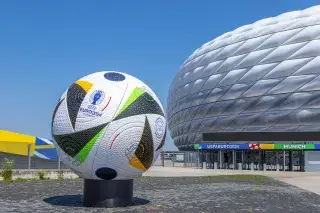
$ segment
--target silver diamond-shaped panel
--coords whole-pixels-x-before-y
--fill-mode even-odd
[[[196,50],[183,64],[180,70],[171,83],[167,102],[168,124],[174,143],[180,150],[184,150],[192,144],[201,142],[201,136],[202,132],[247,131],[320,131],[320,5],[300,11],[289,12],[278,16],[261,20],[249,25],[242,26],[232,32],[228,32],[206,43]]]

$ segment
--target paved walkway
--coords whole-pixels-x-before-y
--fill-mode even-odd
[[[221,175],[244,174],[250,174],[263,175],[276,178],[287,178],[298,177],[315,176],[320,177],[320,172],[292,172],[286,171],[288,172],[276,171],[262,171],[240,170],[227,170],[203,169],[192,168],[176,167],[170,167],[152,166],[148,171],[144,173],[144,176],[170,177],[178,177],[189,176],[208,176]]]
[[[319,176],[309,176],[299,177],[295,177],[287,178],[289,177],[278,178],[274,178],[274,179],[290,184],[295,186],[312,192],[320,195],[320,174],[317,175]]]
[[[244,174],[249,174],[262,175],[270,177],[275,179],[295,186],[315,193],[320,195],[320,172],[299,172],[265,171],[261,171],[239,170],[225,170],[203,169],[189,168],[173,167],[169,167],[153,166],[142,176],[166,177],[201,176],[212,176],[221,175]]]

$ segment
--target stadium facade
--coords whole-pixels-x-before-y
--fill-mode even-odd
[[[264,165],[270,165],[269,170],[280,169],[271,165],[283,166],[281,170],[300,170],[311,171],[320,170],[320,152],[314,151],[320,149],[320,145],[313,141],[298,142],[292,141],[281,142],[275,141],[261,141],[223,142],[219,141],[203,142],[202,137],[203,133],[213,132],[302,132],[306,131],[319,132],[320,128],[320,5],[303,10],[285,13],[276,17],[266,18],[224,34],[206,43],[196,50],[183,64],[180,70],[171,83],[167,102],[168,126],[175,145],[182,151],[201,151],[205,156],[204,160],[214,167],[246,169],[256,165],[260,169],[266,169]]]

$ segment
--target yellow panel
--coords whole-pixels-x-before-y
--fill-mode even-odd
[[[0,141],[0,152],[8,153],[13,154],[28,156],[28,144],[30,144],[30,156],[33,156],[35,147],[35,144],[30,143],[26,142],[6,142]]]
[[[0,130],[0,152],[8,153],[13,154],[28,156],[28,144],[30,144],[30,156],[33,156],[34,152],[35,146],[36,137],[18,133],[8,131],[4,130]]]
[[[274,144],[260,144],[260,148],[262,149],[269,150],[273,150],[274,148]]]
[[[89,91],[93,84],[89,82],[86,81],[82,81],[80,80],[75,83],[78,84],[80,86],[87,92]]]
[[[35,143],[36,137],[22,134],[11,132],[3,130],[0,130],[0,142],[9,142],[26,143]]]
[[[129,162],[129,164],[138,169],[142,171],[146,171],[147,170],[136,156],[135,153],[131,158]]]

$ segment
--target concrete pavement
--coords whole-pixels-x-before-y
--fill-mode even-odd
[[[320,195],[320,172],[298,172],[266,171],[262,171],[240,170],[224,170],[204,169],[188,168],[174,167],[170,167],[152,166],[148,171],[143,174],[143,176],[162,177],[177,177],[200,176],[211,176],[224,175],[243,174],[247,174],[262,175],[270,177],[275,179],[295,186],[312,192]]]
[[[319,176],[309,176],[291,177],[277,177],[273,179],[275,179],[289,184],[312,192],[317,194],[320,195],[320,174],[317,175]]]
[[[244,174],[248,174],[263,175],[275,178],[288,178],[297,177],[316,176],[320,177],[320,172],[292,172],[272,171],[268,171],[236,170],[232,170],[216,169],[218,170],[212,169],[204,169],[177,167],[170,167],[152,166],[148,171],[144,173],[144,176],[170,177],[196,176],[210,176],[221,175]]]

